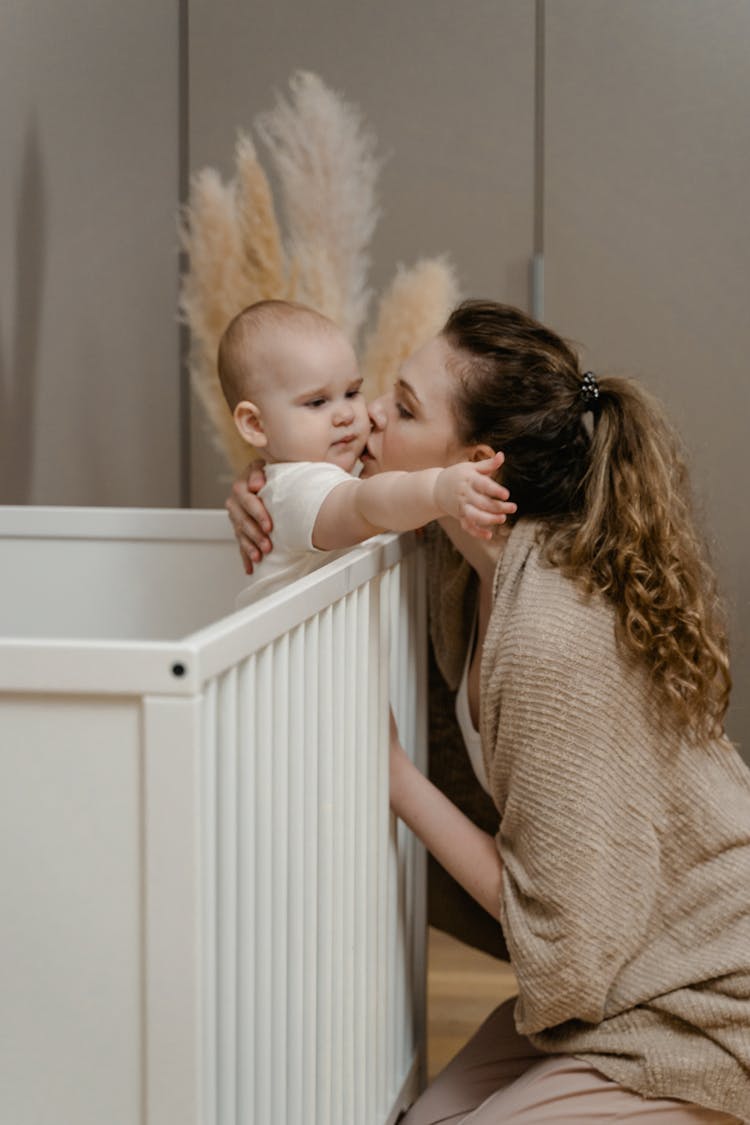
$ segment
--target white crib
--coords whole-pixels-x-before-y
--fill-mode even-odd
[[[425,611],[420,556],[412,536],[382,536],[253,607],[233,613],[233,601],[244,579],[224,512],[153,510],[0,508],[0,1122],[20,1125],[390,1125],[420,1087],[424,1065],[425,945],[424,856],[409,833],[389,815],[387,797],[388,699],[392,699],[404,742],[422,764],[426,753]]]

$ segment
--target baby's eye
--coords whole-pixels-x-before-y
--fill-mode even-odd
[[[362,394],[361,388],[357,388],[346,392],[346,398],[353,398],[358,396]]]
[[[400,418],[404,419],[413,419],[414,415],[409,411],[400,403],[396,401],[396,409]]]
[[[326,400],[325,398],[317,398],[307,402],[305,405],[314,408],[319,407],[325,404]]]

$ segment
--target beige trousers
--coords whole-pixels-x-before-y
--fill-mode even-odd
[[[544,1055],[516,1031],[513,1018],[514,997],[492,1012],[469,1042],[442,1071],[400,1121],[399,1125],[528,1125],[557,1122],[579,1125],[588,1122],[636,1122],[647,1125],[737,1125],[739,1118],[672,1099],[646,1099],[598,1073],[591,1066],[572,1057]]]

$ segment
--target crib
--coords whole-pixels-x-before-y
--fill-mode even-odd
[[[391,1125],[423,1083],[425,1051],[425,859],[421,848],[388,810],[388,701],[392,701],[404,743],[422,767],[426,756],[426,634],[421,553],[413,536],[380,536],[255,605],[235,613],[234,600],[245,580],[224,511],[0,508],[0,903],[0,1122],[24,1125]]]

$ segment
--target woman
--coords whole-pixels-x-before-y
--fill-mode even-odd
[[[629,381],[581,374],[575,354],[562,339],[517,310],[487,302],[466,302],[453,313],[442,333],[405,363],[392,393],[375,402],[364,472],[429,467],[504,450],[503,482],[518,505],[518,519],[488,542],[473,539],[447,519],[428,537],[431,634],[437,663],[449,689],[458,690],[457,709],[471,763],[497,809],[495,836],[476,825],[412,766],[391,729],[391,804],[451,874],[502,928],[519,984],[519,999],[500,1006],[404,1117],[404,1124],[627,1120],[698,1123],[750,1119],[750,773],[721,731],[730,688],[726,643],[711,574],[692,524],[685,472],[673,434],[648,396]],[[247,558],[262,535],[245,518],[260,511],[241,487],[227,505]]]

